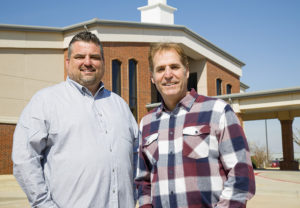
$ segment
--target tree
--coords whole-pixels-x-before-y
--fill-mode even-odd
[[[264,168],[268,163],[268,159],[266,149],[264,146],[259,146],[253,143],[250,143],[250,151],[253,159],[255,162],[255,166],[256,164],[257,168]]]
[[[300,130],[296,128],[296,131],[293,131],[293,138],[294,142],[300,146]]]

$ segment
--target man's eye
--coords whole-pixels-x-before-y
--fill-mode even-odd
[[[160,67],[156,69],[157,72],[161,72],[165,70],[164,69],[163,67]]]
[[[91,56],[91,59],[97,60],[101,60],[101,57],[99,56]]]
[[[178,69],[180,67],[177,65],[173,65],[172,64],[171,69]]]

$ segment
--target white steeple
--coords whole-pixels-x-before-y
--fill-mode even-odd
[[[148,0],[148,5],[143,7],[140,7],[137,9],[141,11],[141,22],[153,23],[166,24],[174,24],[174,14],[173,14],[177,9],[168,5],[167,4],[167,0]]]

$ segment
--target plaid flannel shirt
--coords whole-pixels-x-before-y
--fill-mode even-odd
[[[139,203],[140,207],[169,207],[173,208],[178,207],[195,207],[199,208],[204,207],[245,207],[247,201],[255,194],[255,180],[248,145],[242,128],[235,114],[229,105],[221,100],[199,95],[193,90],[183,98],[172,112],[165,111],[163,104],[153,110],[143,118],[140,124],[140,142],[137,175],[135,180],[138,190]]]

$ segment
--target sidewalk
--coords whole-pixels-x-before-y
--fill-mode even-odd
[[[291,171],[269,170],[255,170],[256,188],[256,195],[247,204],[247,208],[300,208],[300,171]],[[0,175],[0,208],[30,208],[25,195],[21,189],[12,175]]]
[[[256,190],[256,194],[247,204],[247,208],[300,208],[300,171],[291,171],[269,170],[255,170]]]
[[[30,206],[27,200],[26,196],[16,181],[13,175],[0,175],[0,208],[30,208]]]

